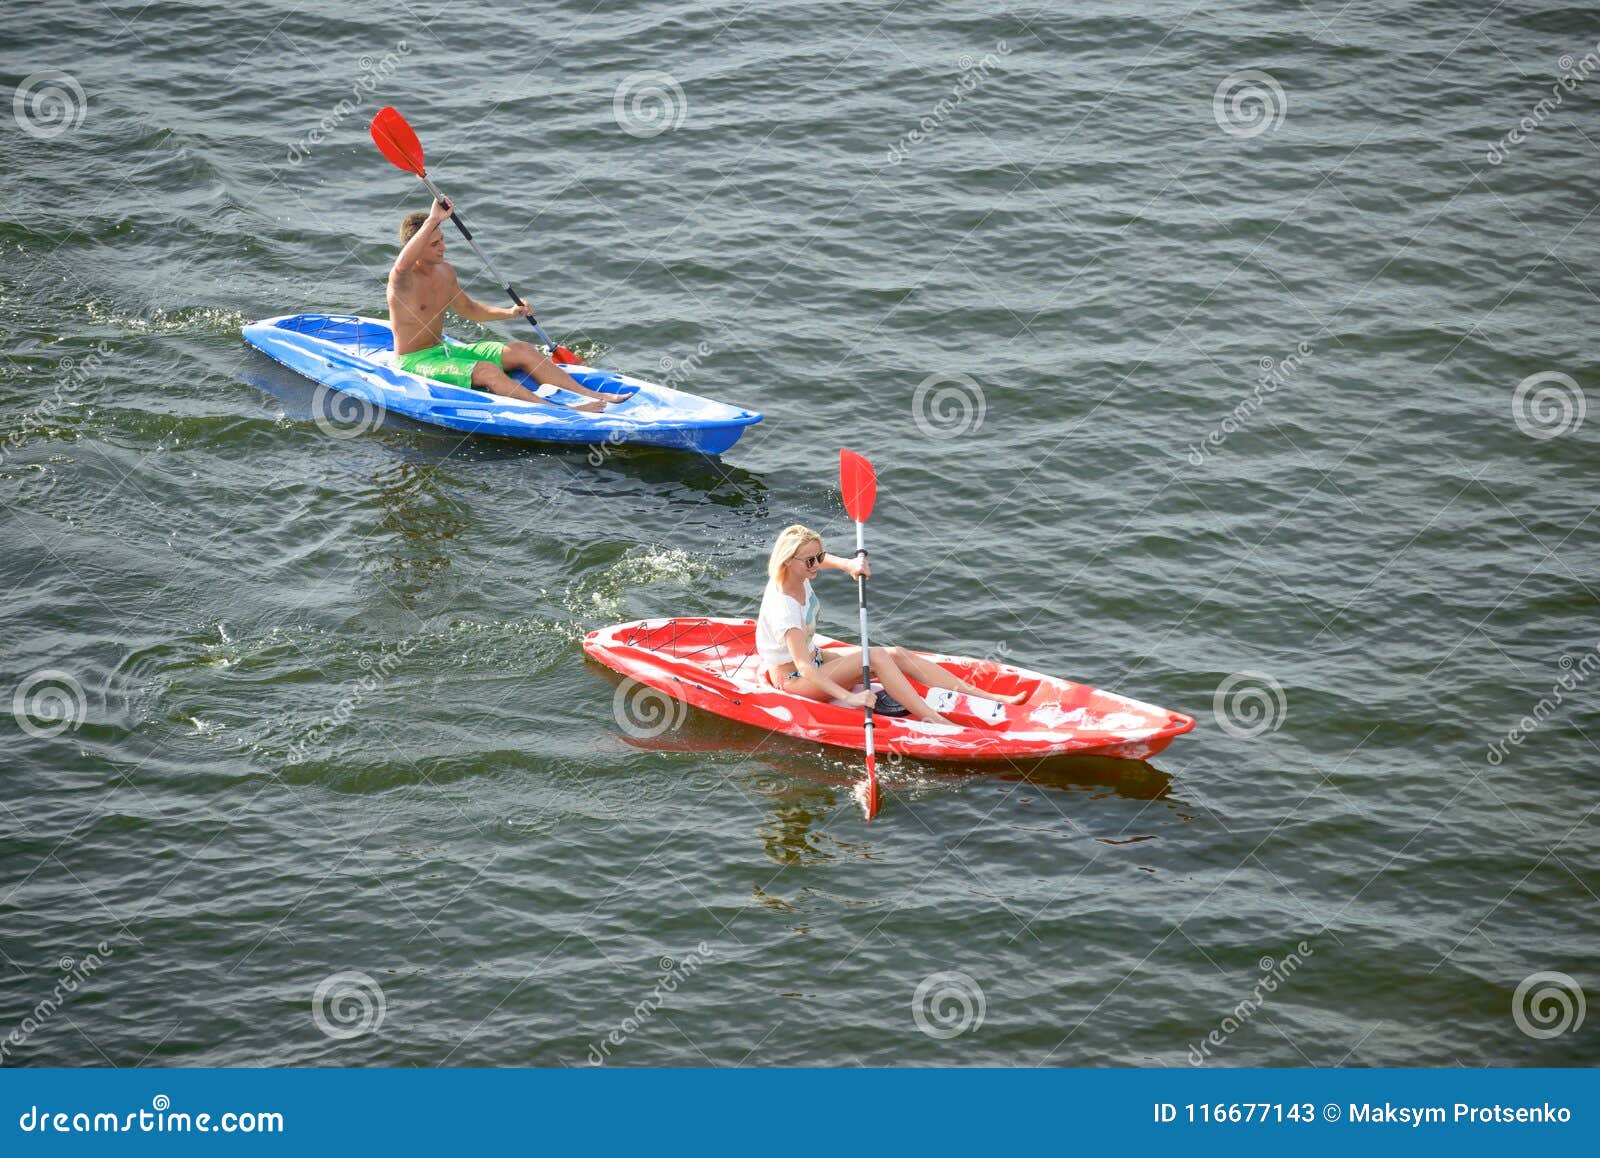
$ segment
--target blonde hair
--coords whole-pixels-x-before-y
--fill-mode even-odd
[[[807,542],[815,540],[821,545],[823,541],[821,535],[801,524],[792,524],[784,529],[779,535],[772,549],[768,563],[769,580],[775,583],[780,581],[783,567],[799,550]]]

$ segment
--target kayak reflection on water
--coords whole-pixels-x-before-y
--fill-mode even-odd
[[[819,603],[810,581],[822,570],[839,570],[859,579],[870,578],[870,566],[864,557],[846,559],[826,553],[820,535],[801,524],[786,526],[773,546],[768,563],[769,582],[764,592],[756,628],[756,646],[765,680],[779,690],[817,701],[832,701],[846,706],[883,709],[872,690],[853,691],[862,670],[861,648],[853,646],[829,648],[826,656],[813,644]],[[927,703],[911,682],[912,678],[931,688],[940,688],[1006,705],[1021,704],[1030,693],[995,694],[971,685],[938,665],[900,647],[872,646],[869,653],[870,674],[906,713],[925,722],[950,723]]]

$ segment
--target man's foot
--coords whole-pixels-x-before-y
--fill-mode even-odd
[[[1030,696],[1032,692],[1021,692],[1010,695],[986,694],[986,697],[1002,704],[1014,706],[1024,703]]]
[[[592,401],[576,405],[572,409],[579,412],[592,413],[596,413],[603,412],[606,407],[606,403],[602,401]]]
[[[918,715],[916,718],[922,722],[926,722],[940,724],[948,724],[951,722],[938,713],[934,712],[930,709],[926,715]]]
[[[632,395],[628,394],[605,393],[597,393],[597,398],[602,401],[608,403],[618,403],[624,401]]]

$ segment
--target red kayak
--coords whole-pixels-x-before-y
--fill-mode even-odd
[[[933,760],[1001,760],[1074,754],[1144,759],[1161,751],[1176,737],[1194,728],[1194,718],[1109,692],[989,660],[917,652],[974,687],[1005,696],[1027,690],[1030,696],[1018,707],[950,693],[932,706],[953,723],[939,724],[875,715],[879,750]],[[773,688],[764,678],[755,648],[755,620],[724,618],[646,619],[597,630],[584,637],[584,651],[593,659],[622,674],[694,706],[767,730],[845,748],[864,749],[862,710],[811,700]],[[817,633],[814,643],[824,650],[848,645]]]

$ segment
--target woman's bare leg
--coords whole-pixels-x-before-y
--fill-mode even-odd
[[[890,696],[904,706],[915,717],[926,722],[950,723],[930,707],[888,655],[888,649],[873,647],[871,651],[871,673],[883,686]],[[821,671],[824,676],[848,688],[854,685],[861,671],[860,647],[845,649],[828,649]],[[808,683],[796,691],[808,698],[820,700],[828,697]],[[796,684],[804,681],[789,681]]]
[[[872,647],[870,659],[871,672],[882,684],[888,694],[911,712],[914,717],[927,722],[950,723],[947,719],[930,707],[897,664],[892,648]]]
[[[886,649],[894,655],[895,663],[903,672],[931,687],[937,687],[1010,705],[1021,704],[1031,693],[1021,692],[1010,695],[992,693],[965,682],[939,665],[923,658],[904,648],[892,647]]]

